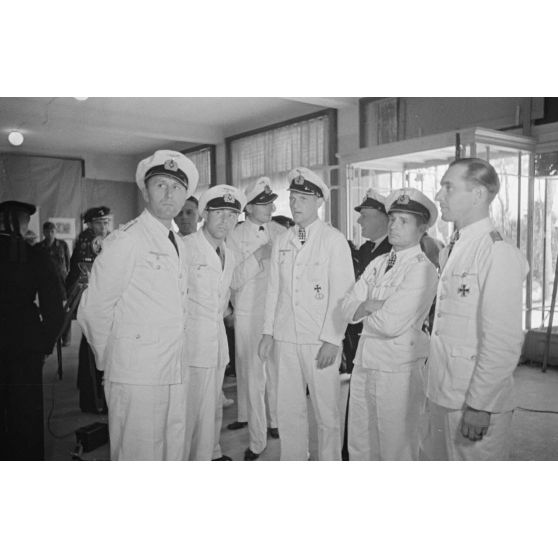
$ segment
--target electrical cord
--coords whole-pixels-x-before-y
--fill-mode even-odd
[[[532,409],[521,407],[515,407],[515,410],[521,410],[527,412],[537,413],[552,414],[558,414],[558,411],[544,410]]]
[[[55,403],[55,389],[56,383],[52,382],[50,385],[52,386],[51,401],[52,401],[50,410],[47,419],[47,429],[50,435],[56,439],[64,439],[70,436],[74,435],[75,431],[73,430],[65,434],[59,435],[55,434],[51,427],[51,419],[54,411]]]

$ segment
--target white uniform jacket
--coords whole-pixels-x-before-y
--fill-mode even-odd
[[[184,348],[186,316],[186,286],[187,282],[184,260],[185,253],[181,241],[176,237],[179,256],[168,237],[169,230],[146,210],[140,216],[109,235],[104,242],[102,252],[95,260],[88,286],[81,299],[77,318],[92,348],[98,368],[105,371],[105,380],[138,385],[167,385],[181,383],[184,379],[181,364]]]
[[[384,254],[373,260],[366,268],[362,275],[343,301],[343,312],[346,319],[354,323],[353,316],[362,302],[373,299],[385,302],[380,309],[361,319],[363,327],[354,363],[364,368],[386,371],[408,371],[410,365],[419,359],[428,358],[429,337],[421,329],[435,296],[438,278],[436,268],[422,252],[420,244],[407,249],[397,252],[396,263],[386,274],[385,270],[390,253]]]
[[[263,260],[260,264],[253,254],[261,246],[274,241],[279,237],[287,233],[287,229],[273,221],[263,225],[264,230],[259,230],[259,225],[253,223],[247,219],[235,227],[227,239],[227,245],[235,254],[236,265],[233,276],[232,287],[232,301],[236,316],[247,316],[255,314],[262,315],[264,311],[270,260]]]
[[[428,370],[428,383],[427,392],[429,399],[441,406],[452,409],[461,409],[464,403],[475,409],[491,412],[504,412],[513,409],[513,373],[517,365],[523,340],[522,321],[522,286],[528,267],[526,260],[517,248],[503,240],[487,217],[463,228],[448,260],[448,246],[440,253],[441,273],[437,296],[436,316],[434,321]]]
[[[266,295],[265,316],[263,333],[272,335],[278,341],[303,344],[319,344],[326,342],[336,345],[340,345],[344,336],[347,320],[342,316],[341,305],[344,296],[354,283],[354,274],[350,249],[346,238],[337,229],[317,219],[306,228],[307,239],[303,247],[298,239],[298,226],[292,227],[274,243],[271,257],[268,290]]]
[[[198,231],[183,238],[186,254],[186,263],[188,270],[186,339],[187,337],[187,361],[190,366],[209,368],[226,365],[229,360],[228,347],[223,317],[228,304],[231,283],[235,262],[233,253],[223,244],[225,263],[223,270],[221,261],[214,248],[207,239],[202,228]]]

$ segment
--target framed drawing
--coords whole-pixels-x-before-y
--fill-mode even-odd
[[[62,239],[75,239],[76,233],[75,218],[69,218],[53,217],[48,220],[55,224],[56,230],[56,234],[57,238]]]

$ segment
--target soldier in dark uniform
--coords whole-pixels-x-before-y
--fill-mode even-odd
[[[351,243],[351,250],[356,281],[357,281],[371,261],[377,257],[391,251],[391,245],[387,237],[388,229],[388,218],[385,207],[385,197],[369,188],[361,204],[353,209],[361,214],[357,222],[361,225],[361,235],[367,239],[358,249]],[[351,373],[353,369],[353,363],[362,329],[362,323],[348,324],[343,344],[343,354],[345,365],[345,372]],[[348,417],[349,409],[347,400],[346,416],[342,454],[342,460],[348,460]]]
[[[66,287],[70,298],[76,291],[76,284],[81,283],[86,284],[94,261],[101,251],[103,241],[109,232],[109,217],[111,213],[108,207],[102,206],[88,209],[84,215],[84,220],[88,227],[79,234],[70,262],[70,269],[66,282]],[[106,413],[107,409],[104,391],[102,386],[103,372],[96,368],[93,354],[85,337],[82,336],[79,351],[78,378],[77,383],[79,391],[79,404],[81,411],[95,413]]]
[[[65,281],[69,271],[70,263],[70,255],[68,247],[65,241],[56,238],[56,228],[53,222],[47,221],[43,225],[43,232],[44,238],[41,242],[37,243],[37,247],[47,253],[54,265],[58,275],[64,294],[64,299],[66,296]],[[63,335],[63,346],[69,346],[71,337],[71,327],[68,327]]]
[[[62,289],[54,267],[48,256],[40,250],[27,244],[24,240],[30,217],[37,210],[33,205],[15,201],[0,202],[0,460],[44,460],[42,369],[45,356],[51,353],[63,320]],[[34,303],[38,294],[39,307]]]

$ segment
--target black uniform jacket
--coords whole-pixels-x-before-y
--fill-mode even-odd
[[[51,353],[63,319],[63,295],[60,282],[53,264],[47,254],[39,249],[21,242],[20,249],[26,253],[16,261],[10,258],[10,244],[12,240],[9,235],[0,234],[0,351],[14,353],[27,351],[45,354]],[[39,307],[35,302],[38,294]]]

